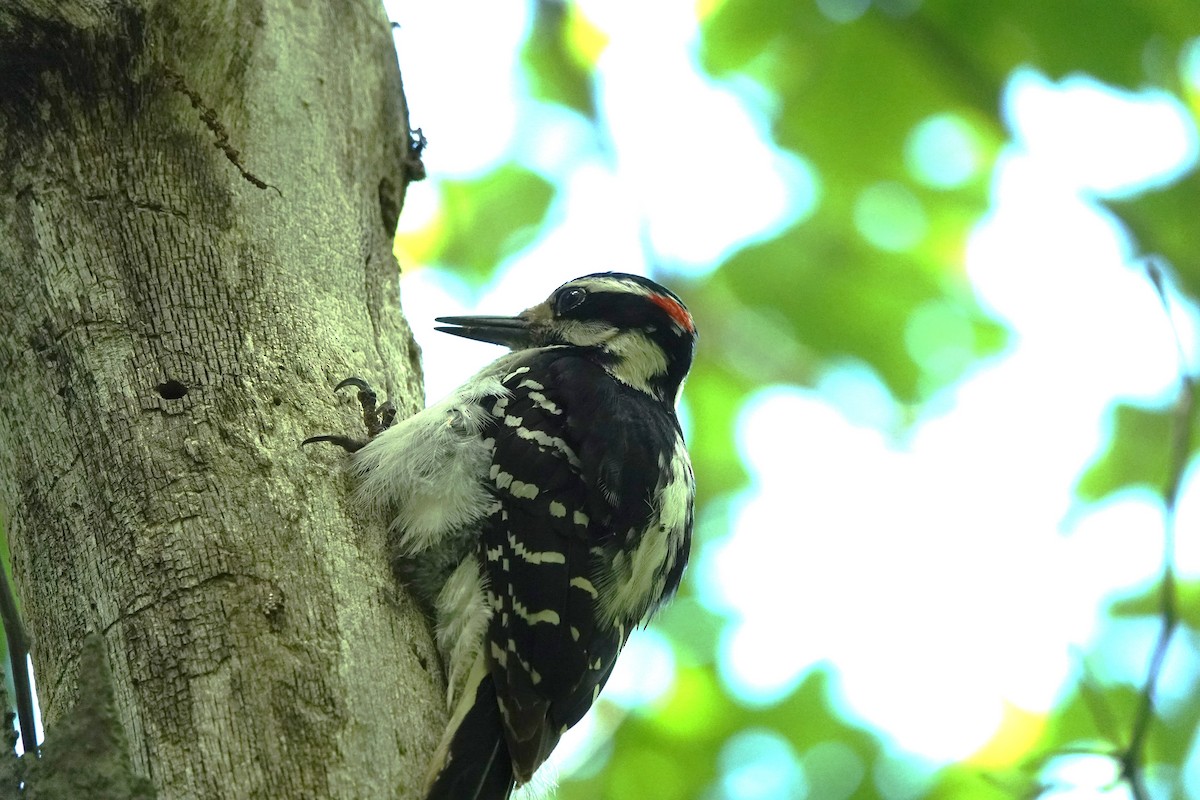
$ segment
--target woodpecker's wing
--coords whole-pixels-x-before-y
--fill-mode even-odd
[[[563,732],[582,717],[603,687],[637,615],[628,619],[602,612],[597,564],[606,559],[604,551],[648,524],[659,469],[657,453],[672,445],[675,425],[667,411],[641,414],[639,419],[611,418],[614,413],[628,417],[628,408],[603,394],[625,390],[594,364],[557,347],[534,355],[501,380],[511,395],[495,399],[492,422],[482,435],[495,439],[490,487],[498,501],[483,526],[482,554],[492,612],[486,647],[516,778],[522,784],[548,756]],[[587,379],[567,379],[563,371],[588,370]]]
[[[546,387],[550,381],[547,359],[540,355],[501,380],[512,395],[496,399],[493,424],[484,433],[496,441],[490,477],[498,503],[484,524],[481,545],[492,615],[485,647],[504,723],[506,740],[518,782],[526,782],[555,747],[563,730],[578,719],[563,719],[561,708],[577,708],[584,695],[584,711],[604,683],[623,642],[621,631],[597,626],[590,549],[596,523],[574,443],[568,441],[567,412],[558,393]]]

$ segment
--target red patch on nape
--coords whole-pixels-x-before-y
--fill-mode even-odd
[[[650,294],[649,299],[667,313],[678,326],[690,333],[695,333],[694,323],[690,314],[679,302],[668,296],[656,294]]]

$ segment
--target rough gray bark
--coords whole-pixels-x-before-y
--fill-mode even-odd
[[[349,373],[386,386],[405,414],[421,402],[416,348],[399,310],[392,236],[408,177],[408,123],[388,21],[376,1],[9,0],[0,10],[0,491],[18,593],[31,634],[42,712],[53,722],[76,698],[81,644],[90,630],[102,634],[134,767],[152,780],[161,798],[414,797],[443,716],[437,658],[425,626],[390,575],[382,526],[353,522],[336,452],[298,449],[304,435],[361,430],[352,395],[336,400],[330,387]]]

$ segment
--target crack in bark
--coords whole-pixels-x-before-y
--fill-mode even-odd
[[[84,201],[91,203],[103,203],[124,200],[131,209],[171,215],[180,219],[188,219],[188,215],[184,212],[161,203],[140,200],[127,196],[123,198],[117,195],[105,194],[86,194],[81,196]]]
[[[193,584],[186,586],[181,586],[177,589],[160,595],[136,607],[121,613],[101,629],[100,633],[106,636],[117,625],[135,618],[145,612],[162,604],[179,598],[193,591],[205,588],[214,583],[236,584],[239,578],[258,583],[270,583],[266,579],[247,574],[239,574],[227,571],[223,571],[207,577]]]
[[[200,112],[200,119],[215,137],[215,146],[223,152],[227,159],[239,172],[243,179],[260,189],[273,189],[282,199],[282,193],[279,188],[264,181],[246,169],[241,162],[239,151],[231,145],[228,132],[218,118],[216,111],[204,103],[199,93],[189,87],[181,75],[168,67],[163,67],[164,71],[172,89],[188,98],[193,108]]]

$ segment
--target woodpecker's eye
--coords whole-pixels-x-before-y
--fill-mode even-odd
[[[559,294],[554,303],[555,313],[561,315],[577,307],[585,300],[587,293],[583,288],[571,288]]]

